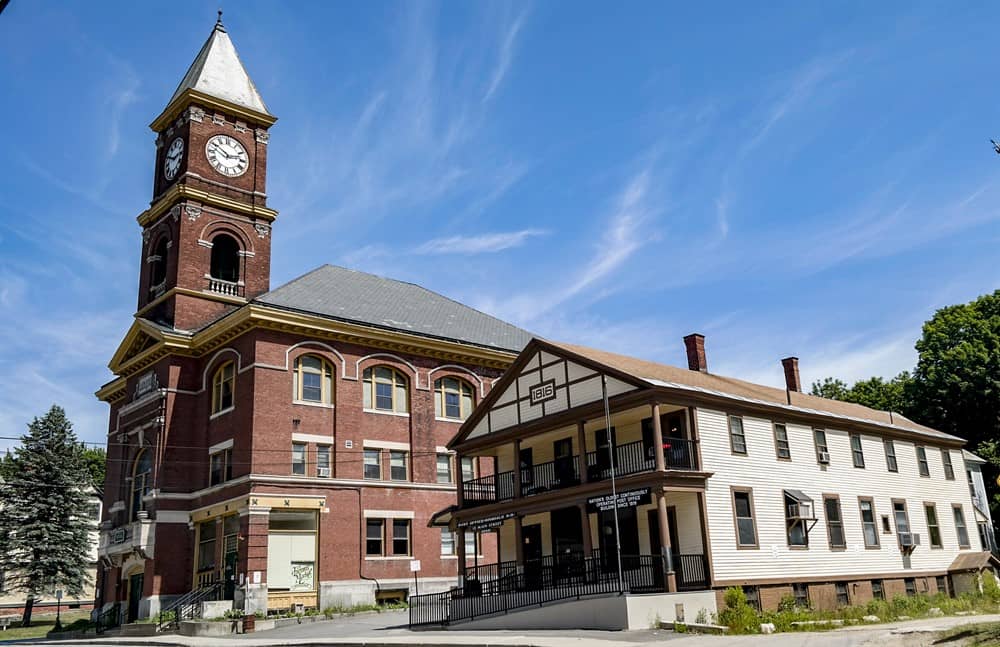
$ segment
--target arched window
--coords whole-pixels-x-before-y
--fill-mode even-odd
[[[168,242],[166,237],[161,237],[157,244],[154,253],[150,258],[152,262],[151,273],[151,289],[157,288],[163,284],[166,278],[167,266]]]
[[[233,408],[234,404],[235,364],[231,361],[224,364],[216,370],[213,379],[212,404],[212,415]]]
[[[137,456],[133,464],[131,479],[132,485],[131,494],[130,517],[133,521],[137,519],[138,513],[144,509],[143,497],[149,493],[151,489],[152,483],[151,470],[152,472],[152,462],[151,453],[147,450],[143,448]]]
[[[210,274],[212,278],[232,282],[238,282],[240,271],[240,245],[230,234],[220,233],[212,239]]]
[[[406,377],[395,369],[385,366],[378,366],[365,369],[363,373],[364,408],[371,410],[390,411],[400,413],[408,413],[408,390]]]
[[[466,420],[470,414],[474,405],[473,388],[468,382],[454,377],[444,377],[435,381],[435,417],[459,420]]]
[[[332,404],[333,400],[333,370],[331,364],[320,357],[313,355],[303,355],[296,360],[293,379],[294,383],[294,399],[298,401]]]

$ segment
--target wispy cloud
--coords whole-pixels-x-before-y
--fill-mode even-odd
[[[523,245],[529,238],[545,235],[547,231],[536,229],[526,229],[518,231],[489,233],[467,236],[454,236],[432,239],[416,247],[413,253],[427,255],[456,254],[469,255],[498,252]]]
[[[526,13],[521,13],[506,28],[497,57],[497,59],[489,85],[483,97],[484,102],[489,101],[501,84],[509,69],[513,59],[516,40],[526,18]]]

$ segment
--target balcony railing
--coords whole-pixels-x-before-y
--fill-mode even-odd
[[[228,296],[240,297],[244,297],[244,285],[241,283],[208,277],[208,290],[211,292]]]
[[[641,440],[615,446],[613,452],[615,460],[615,477],[651,471],[655,469],[655,448]],[[663,443],[664,464],[666,469],[681,470],[697,470],[697,450],[696,441],[676,438],[664,438]],[[603,448],[588,452],[586,458],[588,480],[593,481],[609,480],[611,473],[611,457],[607,449]]]
[[[580,456],[570,456],[520,469],[521,496],[530,496],[578,485],[581,481]],[[465,507],[471,507],[509,501],[515,497],[514,470],[463,481]],[[615,463],[615,476],[620,477],[655,470],[654,449],[640,440],[616,446],[613,451]],[[667,470],[697,470],[697,442],[685,439],[667,438],[663,441],[664,463]],[[611,479],[611,457],[605,448],[586,453],[585,460],[588,481],[601,481]]]

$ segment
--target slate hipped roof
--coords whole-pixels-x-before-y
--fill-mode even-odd
[[[291,310],[311,313],[330,318],[425,336],[509,351],[517,353],[533,338],[529,332],[417,285],[332,265],[324,265],[256,298],[254,302]]]
[[[549,341],[551,345],[628,374],[654,385],[680,388],[718,396],[735,398],[768,405],[792,408],[803,413],[813,413],[872,423],[887,427],[892,427],[943,440],[954,441],[965,441],[960,438],[914,422],[898,413],[878,410],[857,404],[829,399],[804,393],[766,386],[715,374],[671,366],[585,347]]]
[[[209,37],[201,49],[168,103],[169,105],[188,89],[197,91],[263,114],[270,115],[260,95],[241,62],[232,41],[222,24],[220,18]]]

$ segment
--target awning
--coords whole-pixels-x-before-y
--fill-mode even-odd
[[[987,567],[987,566],[1000,567],[1000,559],[988,551],[983,551],[979,552],[968,552],[959,554],[948,569],[949,572],[964,571],[977,571]]]
[[[428,527],[441,527],[445,528],[449,527],[452,520],[453,512],[459,507],[456,505],[452,505],[435,513],[431,516],[428,523]]]
[[[789,489],[784,490],[785,495],[791,498],[799,503],[811,503],[814,501],[808,496],[799,490]]]

